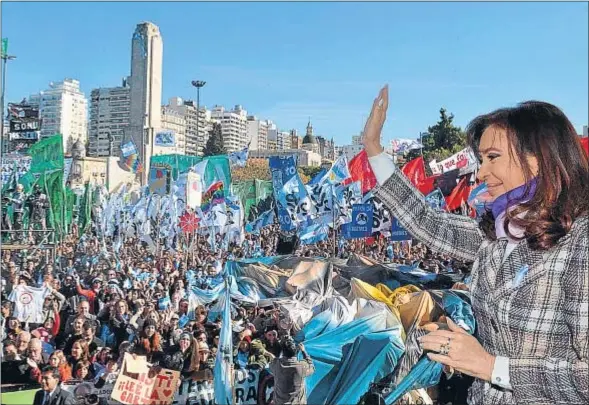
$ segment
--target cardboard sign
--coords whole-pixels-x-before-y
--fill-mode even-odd
[[[144,369],[141,365],[133,364],[133,360],[131,355],[126,352],[123,362],[122,367],[115,384],[111,398],[127,405],[171,405],[177,392],[180,374],[178,371],[162,369],[156,374],[151,375],[149,372],[133,373],[129,372],[127,362],[130,361],[134,369]]]

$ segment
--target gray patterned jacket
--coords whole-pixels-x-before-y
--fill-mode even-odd
[[[501,239],[494,241],[487,239],[473,219],[432,210],[424,201],[423,197],[398,169],[382,186],[377,186],[374,193],[408,231],[435,251],[463,260],[473,262],[471,287],[473,308],[477,324],[477,338],[490,354],[509,357],[510,383],[514,391],[508,391],[480,380],[475,380],[469,394],[469,404],[535,404],[589,404],[589,221],[587,215],[576,220],[570,232],[548,251],[533,251],[524,240],[520,241],[508,257],[503,261],[507,240]],[[524,277],[516,277],[524,268],[528,269]]]

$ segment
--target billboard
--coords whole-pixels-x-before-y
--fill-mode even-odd
[[[25,132],[40,131],[40,122],[38,118],[11,118],[9,122],[10,126],[10,133],[20,133]]]
[[[154,143],[155,146],[166,147],[174,147],[176,143],[175,140],[175,132],[171,130],[161,130],[157,132],[156,132],[155,136]]]

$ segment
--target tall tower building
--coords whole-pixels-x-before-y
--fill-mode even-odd
[[[121,143],[129,125],[130,101],[130,90],[127,79],[123,79],[121,87],[103,88],[92,89],[90,100],[90,115],[88,136],[89,140],[88,151],[88,156],[93,157],[97,157],[114,156],[119,156]],[[112,152],[110,143],[112,139]]]
[[[63,136],[63,140],[64,152],[69,154],[74,143],[79,139],[84,145],[87,140],[87,99],[80,89],[80,84],[78,80],[70,79],[66,79],[62,81],[50,84],[48,89],[41,92],[39,99],[39,116],[42,123],[40,135],[41,138],[49,137],[59,133]]]
[[[161,127],[162,75],[163,53],[163,41],[158,27],[149,21],[138,24],[132,38],[131,75],[129,80],[130,88],[130,124],[127,132],[128,134],[124,141],[130,140],[134,142],[143,165],[145,169],[140,177],[141,185],[147,185],[150,158],[153,153],[155,131]]]

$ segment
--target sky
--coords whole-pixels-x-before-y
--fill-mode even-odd
[[[49,83],[68,77],[78,79],[87,97],[93,88],[118,86],[130,72],[131,41],[136,24],[148,20],[159,26],[164,42],[163,81],[163,103],[174,96],[195,100],[196,93],[190,82],[196,78],[208,82],[201,92],[201,105],[232,107],[238,103],[260,119],[272,119],[281,130],[297,129],[302,134],[310,117],[316,134],[335,139],[337,145],[348,144],[362,129],[380,87],[386,83],[390,86],[389,114],[383,133],[384,142],[396,138],[416,138],[437,122],[441,106],[454,114],[456,124],[463,127],[477,115],[532,99],[550,102],[562,108],[580,133],[588,121],[588,3],[580,3],[328,3],[201,3],[93,2],[13,3],[1,2],[2,37],[9,37],[9,54],[18,56],[7,68],[6,101],[12,102],[47,88]]]

